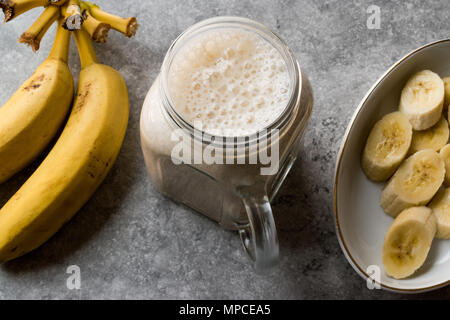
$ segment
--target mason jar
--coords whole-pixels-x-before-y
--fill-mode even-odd
[[[173,42],[166,55],[160,72],[149,91],[143,106],[140,125],[141,144],[150,179],[156,188],[163,194],[177,202],[185,205],[215,221],[225,228],[238,231],[240,235],[245,249],[258,272],[276,266],[279,254],[278,239],[270,202],[274,198],[299,154],[301,143],[313,106],[313,98],[311,86],[293,54],[284,41],[277,35],[261,24],[245,18],[233,17],[216,17],[196,24],[185,31]],[[265,40],[279,52],[286,66],[289,77],[289,99],[281,115],[263,129],[245,136],[220,136],[209,133],[185,119],[174,105],[171,95],[169,76],[173,62],[182,47],[195,40],[197,36],[209,30],[236,29],[253,33]],[[214,160],[206,159],[205,154],[209,154]]]

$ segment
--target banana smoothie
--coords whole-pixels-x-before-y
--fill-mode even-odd
[[[288,104],[290,96],[290,80],[286,64],[279,52],[266,41],[254,33],[237,29],[224,29],[205,32],[189,43],[178,52],[173,61],[169,75],[168,82],[169,92],[176,110],[185,120],[192,124],[198,122],[203,124],[203,130],[211,134],[219,136],[248,136],[256,133],[272,124],[282,113]]]
[[[209,217],[229,229],[246,230],[243,239],[250,234],[257,238],[265,236],[266,248],[272,255],[277,255],[276,236],[269,200],[274,197],[296,157],[312,106],[312,92],[308,81],[301,72],[295,59],[284,42],[262,25],[244,18],[212,18],[189,28],[174,43],[167,54],[160,73],[147,95],[141,114],[141,143],[148,171],[153,184],[161,193]],[[264,236],[249,230],[249,223],[255,218],[250,208],[258,209],[272,233]],[[261,253],[252,253],[254,260],[261,260]],[[263,168],[276,168],[265,175]],[[269,251],[269,243],[274,247]]]

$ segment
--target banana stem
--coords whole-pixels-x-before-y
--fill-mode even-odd
[[[84,21],[81,13],[80,4],[79,0],[68,0],[70,1],[66,5],[62,7],[62,13],[65,19],[64,20],[63,27],[70,31],[79,30],[80,30],[82,25]]]
[[[86,1],[81,2],[88,7],[90,12],[94,18],[105,23],[109,24],[113,29],[122,33],[127,37],[131,37],[135,35],[139,26],[135,17],[125,18],[105,12],[97,5]]]
[[[89,7],[88,7],[82,3],[81,6],[83,18],[84,20],[83,27],[89,34],[94,41],[98,43],[105,43],[111,26],[109,24],[99,21],[92,16],[89,11]]]
[[[64,20],[60,17],[58,21],[58,24],[54,43],[49,55],[48,59],[58,59],[63,61],[67,63],[69,54],[70,44],[70,37],[71,35],[69,31],[63,28],[63,24]]]
[[[48,4],[60,5],[64,4],[67,0],[0,0],[0,7],[3,11],[5,17],[4,21],[6,22],[10,21],[16,17],[27,11],[37,7],[50,5]]]
[[[93,64],[99,63],[98,62],[92,41],[88,33],[83,29],[79,30],[76,30],[74,33],[75,40],[77,45],[80,57],[81,65],[82,69],[83,69]]]
[[[56,5],[56,6],[60,6],[64,5],[67,1],[68,0],[49,0],[49,4]]]
[[[37,36],[34,41],[34,42],[32,46],[33,51],[36,52],[39,50],[41,41],[49,29],[58,18],[59,16],[59,14],[55,15],[48,21],[48,22]]]
[[[19,43],[24,43],[30,46],[35,47],[36,40],[41,33],[51,21],[54,21],[54,18],[59,16],[59,8],[55,6],[47,6],[43,12],[28,30],[22,34],[22,35],[19,39]],[[39,49],[39,45],[38,45],[36,50]]]

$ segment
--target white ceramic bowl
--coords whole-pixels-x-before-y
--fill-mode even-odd
[[[364,98],[355,113],[346,131],[337,161],[335,180],[334,201],[335,219],[337,234],[341,247],[347,259],[359,275],[366,279],[370,276],[368,271],[370,266],[379,266],[381,271],[379,281],[382,288],[393,291],[405,293],[415,293],[433,290],[450,284],[450,241],[438,240],[434,241],[425,265],[412,276],[406,279],[398,280],[388,277],[384,270],[382,262],[382,246],[385,234],[394,220],[383,212],[379,204],[381,190],[384,184],[374,183],[368,180],[362,170],[360,163],[361,154],[370,131],[373,126],[383,115],[397,110],[401,91],[408,78],[414,73],[428,68],[442,76],[450,76],[450,39],[429,44],[412,52],[393,65],[375,84]]]

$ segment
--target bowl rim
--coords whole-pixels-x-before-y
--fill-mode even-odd
[[[410,52],[393,64],[375,83],[368,91],[353,114],[342,139],[341,146],[336,161],[334,183],[334,190],[333,195],[334,199],[333,203],[334,211],[334,220],[336,233],[341,249],[349,263],[357,273],[359,275],[366,281],[369,279],[379,285],[382,289],[393,292],[413,294],[426,292],[439,289],[450,284],[450,279],[435,285],[427,287],[412,289],[403,289],[390,286],[370,278],[370,276],[366,273],[362,267],[358,265],[356,261],[353,257],[344,240],[338,216],[338,203],[337,196],[339,177],[343,156],[351,132],[358,117],[372,94],[389,75],[402,63],[412,56],[427,48],[447,42],[450,42],[450,38],[446,38],[426,44]]]

